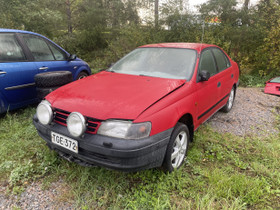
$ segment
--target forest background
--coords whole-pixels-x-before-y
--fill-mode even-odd
[[[216,44],[222,48],[239,64],[241,72],[241,84],[245,86],[262,86],[267,79],[280,74],[279,68],[280,64],[280,0],[260,0],[252,7],[249,0],[210,0],[196,7],[198,12],[191,11],[187,0],[57,0],[0,0],[0,28],[11,28],[31,31],[43,34],[65,48],[69,52],[77,55],[89,63],[93,71],[105,68],[136,47],[144,44],[166,42],[201,42],[203,37],[203,43]]]

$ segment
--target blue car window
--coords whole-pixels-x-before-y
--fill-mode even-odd
[[[36,61],[46,61],[55,60],[55,59],[47,43],[42,39],[38,37],[31,35],[24,35],[23,38],[25,40],[26,44],[30,50],[33,56]]]
[[[11,62],[22,61],[26,60],[26,58],[24,54],[22,49],[18,43],[14,35],[15,34],[1,33],[0,36],[0,62]]]
[[[51,49],[51,52],[52,50],[54,56],[56,60],[66,60],[66,54],[62,52],[57,48],[58,47],[53,46],[50,42],[49,45]]]

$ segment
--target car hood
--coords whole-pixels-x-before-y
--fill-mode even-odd
[[[186,80],[170,79],[131,75],[108,72],[102,72],[77,81],[76,81],[64,86],[49,94],[46,98],[55,108],[71,112],[79,112],[84,115],[90,117],[102,120],[111,119],[135,119],[147,108],[171,92],[184,84]]]

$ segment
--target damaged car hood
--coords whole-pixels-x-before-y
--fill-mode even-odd
[[[171,92],[183,85],[187,81],[180,79],[170,79],[122,74],[105,71],[78,81],[66,85],[49,94],[46,98],[51,104],[55,108],[71,112],[79,112],[85,116],[86,116],[102,120],[113,119],[136,119],[144,110]]]

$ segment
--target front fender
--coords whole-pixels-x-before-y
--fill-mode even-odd
[[[152,124],[151,136],[174,127],[180,119],[180,118],[186,114],[190,114],[194,119],[196,109],[194,101],[195,101],[195,96],[193,90],[192,92],[192,87],[188,87],[187,85],[180,88],[174,92],[159,101],[144,112],[134,121],[135,123],[140,122],[150,121]]]
[[[77,71],[76,71],[73,79],[76,80],[77,80],[79,73],[83,71],[88,73],[88,75],[91,75],[92,74],[91,70],[88,66],[84,65],[85,66],[80,66]]]

